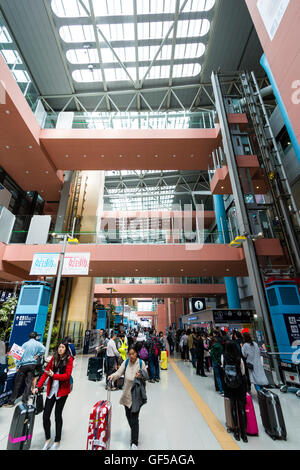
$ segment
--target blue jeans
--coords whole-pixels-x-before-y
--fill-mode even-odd
[[[149,355],[149,366],[150,380],[157,379],[161,378],[160,377],[160,371],[159,360],[159,356],[157,356]]]
[[[217,363],[213,363],[213,368],[215,373],[216,379],[219,389],[220,392],[223,393],[223,387],[221,378],[220,374],[219,365]]]

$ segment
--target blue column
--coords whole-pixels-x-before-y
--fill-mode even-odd
[[[300,164],[300,145],[295,133],[293,127],[281,96],[275,79],[265,54],[261,58],[260,62],[262,66],[267,74],[271,84],[275,96],[283,118],[286,127],[297,157]]]
[[[220,241],[222,243],[230,243],[230,239],[225,208],[223,197],[222,195],[214,195],[213,197],[216,217]],[[226,289],[228,304],[229,308],[234,309],[240,309],[241,307],[239,296],[237,281],[235,277],[224,277]]]

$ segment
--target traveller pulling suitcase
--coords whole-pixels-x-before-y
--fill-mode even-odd
[[[167,351],[161,351],[161,370],[167,370]]]
[[[275,439],[286,440],[287,438],[287,433],[279,398],[276,394],[267,389],[263,388],[257,392],[260,411],[261,416],[263,425],[266,432],[272,439],[277,440]]]
[[[7,446],[7,450],[29,450],[31,445],[33,431],[35,419],[36,411],[36,401],[37,397],[34,395],[32,404],[28,404],[20,403],[15,408],[9,433],[8,438]]]
[[[248,393],[247,393],[245,410],[247,418],[247,434],[253,436],[258,436],[259,434],[258,428],[255,411],[252,399],[250,394]]]
[[[110,400],[111,390],[111,386],[109,383],[107,394],[107,400],[100,401],[95,404],[90,415],[88,431],[87,446],[87,450],[109,450],[110,446],[111,430],[111,423],[112,405]]]

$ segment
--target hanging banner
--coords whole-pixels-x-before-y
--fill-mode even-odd
[[[272,42],[274,38],[282,20],[290,2],[290,0],[257,0],[257,6],[264,23],[267,31]]]
[[[62,275],[69,276],[83,276],[89,274],[90,252],[85,253],[66,253],[65,256]]]
[[[60,253],[35,253],[33,257],[32,265],[31,266],[30,275],[49,276],[56,276],[57,271],[58,267]]]

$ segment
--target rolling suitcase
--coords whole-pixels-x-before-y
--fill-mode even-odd
[[[167,351],[161,351],[161,370],[167,370]]]
[[[30,449],[34,425],[36,412],[36,397],[34,397],[32,405],[20,403],[15,408],[10,429],[8,437],[7,450],[28,450]]]
[[[250,394],[248,393],[247,393],[245,410],[247,418],[247,433],[248,435],[257,436],[259,435],[258,427],[256,417],[255,411],[252,399]]]
[[[88,363],[88,371],[87,369],[88,380],[94,381],[98,381],[102,380],[103,374],[103,358],[101,357],[90,357]]]
[[[232,412],[230,399],[225,397],[224,399],[225,413],[225,420],[226,427],[228,432],[233,432],[235,427],[232,415]]]
[[[110,445],[111,431],[111,423],[112,405],[110,401],[110,387],[109,385],[107,396],[107,400],[100,401],[95,404],[90,415],[88,431],[87,444],[87,450],[109,450]]]
[[[287,439],[287,433],[283,415],[280,403],[279,398],[276,394],[267,389],[263,388],[257,391],[258,397],[259,407],[263,425],[266,432],[272,439],[285,440]]]

